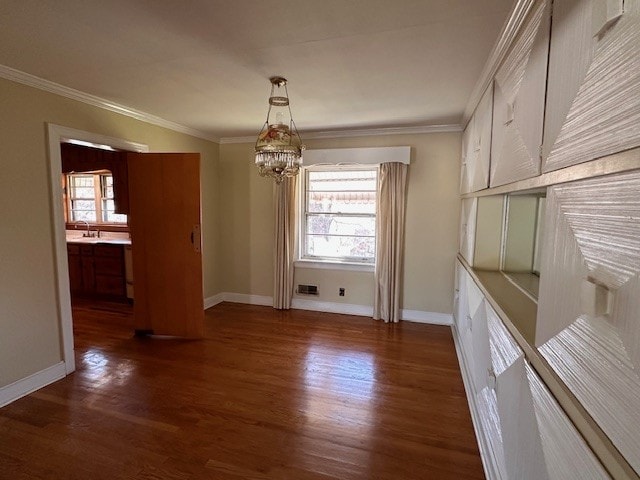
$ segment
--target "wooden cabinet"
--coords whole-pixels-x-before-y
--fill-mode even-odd
[[[67,244],[70,286],[71,294],[91,297],[92,296],[106,298],[121,299],[126,297],[126,289],[123,245],[99,244],[95,245],[77,244]]]
[[[80,245],[67,244],[67,248],[70,288],[72,294],[78,294],[83,292],[83,284],[82,261],[80,253]]]

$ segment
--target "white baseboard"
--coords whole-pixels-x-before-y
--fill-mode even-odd
[[[64,361],[56,364],[6,386],[0,388],[0,407],[7,405],[18,399],[31,393],[41,388],[65,377],[66,373]]]
[[[373,313],[373,307],[367,305],[340,303],[298,298],[293,298],[291,308],[295,309],[362,316],[372,317]],[[273,298],[269,296],[256,295],[227,292],[221,292],[204,300],[205,309],[212,307],[224,301],[235,303],[241,303],[254,305],[269,306],[273,306]],[[401,312],[401,317],[403,321],[448,326],[453,324],[452,315],[442,313],[403,309]]]
[[[453,324],[453,318],[452,314],[447,314],[435,312],[430,312],[404,309],[400,311],[402,320],[420,323],[449,326]]]
[[[226,300],[224,298],[224,293],[218,293],[218,294],[208,297],[204,299],[204,308],[205,310],[214,306]]]
[[[254,305],[269,306],[273,306],[273,298],[269,296],[236,293],[230,292],[222,292],[213,296],[205,298],[204,303],[206,309],[216,305],[222,302],[240,303]]]
[[[323,301],[294,298],[292,301],[292,308],[305,310],[352,315],[365,316],[372,317],[373,313],[373,308],[370,306],[354,304],[327,302]]]
[[[465,390],[466,395],[468,402],[473,425],[485,474],[487,480],[502,480],[496,464],[495,459],[482,426],[479,412],[477,408],[475,395],[470,372],[467,366],[466,357],[459,342],[456,326],[452,324],[452,334]]]

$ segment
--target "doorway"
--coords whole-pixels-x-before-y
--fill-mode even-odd
[[[144,153],[149,151],[148,145],[52,124],[47,124],[50,177],[50,194],[52,209],[54,244],[54,253],[57,283],[58,311],[61,339],[63,360],[65,365],[65,371],[67,375],[75,370],[74,346],[69,273],[64,215],[61,199],[63,194],[60,178],[62,170],[62,161],[60,144],[70,140],[74,140],[110,146],[115,149],[133,152]]]

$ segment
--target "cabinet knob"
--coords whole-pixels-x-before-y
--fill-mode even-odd
[[[494,370],[492,366],[487,369],[487,386],[491,389],[495,391],[497,386],[496,379],[496,375]]]

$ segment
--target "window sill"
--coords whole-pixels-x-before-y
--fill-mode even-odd
[[[329,261],[307,260],[296,260],[294,263],[294,267],[299,268],[319,269],[353,271],[368,272],[374,272],[375,268],[374,264],[367,264],[351,262],[335,262]]]

